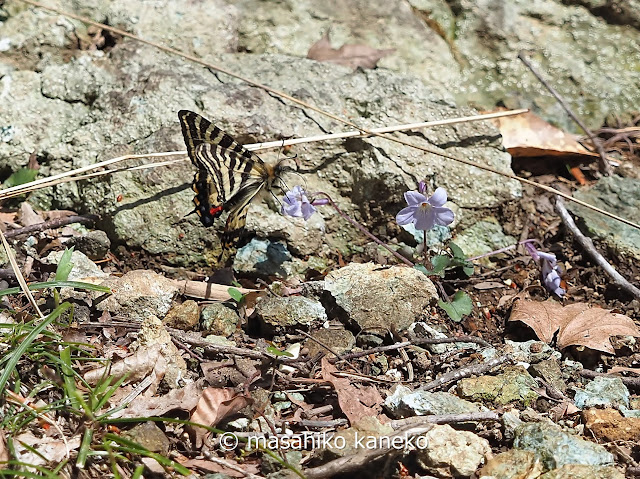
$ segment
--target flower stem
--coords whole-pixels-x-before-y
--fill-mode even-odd
[[[535,242],[541,245],[540,241],[533,239],[526,239],[528,240],[521,241],[515,244],[486,253],[481,255],[470,258],[468,258],[468,261],[474,261],[486,257],[502,253],[515,248],[521,244],[531,243]]]
[[[359,230],[369,238],[379,245],[383,247],[398,259],[410,267],[414,267],[414,263],[408,259],[401,255],[371,233],[364,227],[341,210],[328,194],[323,192],[317,192],[312,196],[321,195],[325,197],[340,216],[346,220]]]

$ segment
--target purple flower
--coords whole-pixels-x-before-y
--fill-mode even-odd
[[[396,216],[396,220],[399,225],[405,225],[413,223],[417,230],[430,230],[436,225],[446,226],[452,223],[454,219],[454,214],[452,210],[443,206],[447,200],[447,194],[445,189],[440,187],[436,189],[433,195],[429,198],[417,191],[409,191],[404,194],[408,206],[400,211]]]
[[[302,187],[297,185],[290,191],[285,194],[281,210],[282,214],[294,217],[302,217],[307,221],[316,211],[316,209],[308,199],[306,193]]]
[[[560,272],[555,254],[537,251],[535,247],[530,242],[524,243],[526,248],[533,259],[540,262],[542,279],[544,286],[550,291],[560,297],[561,297],[566,293],[565,289],[561,287],[561,281]]]

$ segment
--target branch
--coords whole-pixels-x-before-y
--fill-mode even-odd
[[[621,289],[629,293],[637,298],[640,298],[640,290],[627,281],[623,276],[618,273],[615,269],[596,249],[591,239],[582,234],[576,225],[573,219],[565,207],[563,201],[560,197],[556,196],[556,208],[564,224],[572,233],[577,241],[586,251],[591,257],[613,280]]]

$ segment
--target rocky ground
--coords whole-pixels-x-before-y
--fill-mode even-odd
[[[395,136],[432,153],[377,137],[309,143],[259,153],[267,160],[294,156],[299,172],[286,181],[329,194],[341,210],[412,262],[421,263],[422,232],[399,226],[394,217],[406,204],[402,195],[424,181],[428,192],[443,186],[456,221],[427,232],[428,256],[448,252],[451,239],[474,264],[470,275],[459,265],[434,276],[406,266],[325,204],[308,221],[281,215],[278,195],[250,205],[245,238],[233,261],[233,291],[217,275],[221,227],[205,228],[191,211],[193,167],[187,161],[64,182],[12,198],[0,191],[0,224],[29,283],[59,281],[36,287],[35,300],[46,318],[43,323],[20,290],[1,291],[0,328],[0,474],[14,477],[54,470],[61,477],[117,476],[326,477],[354,474],[370,477],[615,478],[640,474],[640,416],[637,329],[640,299],[614,282],[575,240],[556,212],[554,195],[508,177],[514,173],[640,224],[640,167],[637,150],[640,103],[640,24],[637,1],[329,1],[60,1],[51,5],[175,49],[291,95],[366,128],[472,115],[484,109],[529,107],[544,119],[571,133],[579,128],[517,57],[523,50],[605,145],[615,174],[603,177],[593,156],[540,153],[534,158],[506,151],[499,127],[489,122],[468,122],[402,133]],[[198,111],[244,144],[346,131],[339,121],[186,58],[65,15],[11,0],[0,3],[0,176],[5,188],[29,181],[15,173],[24,168],[42,178],[124,155],[184,150],[177,111]],[[604,256],[632,285],[639,286],[640,230],[569,202],[567,207]],[[327,31],[334,46],[359,44],[384,51],[375,68],[316,61],[306,54]],[[561,299],[545,289],[539,265],[519,242],[529,239],[558,258],[565,295]],[[4,249],[0,249],[0,289],[19,286]],[[470,308],[456,319],[439,306],[464,291]],[[506,176],[451,161],[436,153],[462,158],[497,170]],[[300,440],[308,435],[321,442],[286,448],[281,438],[285,435]],[[181,419],[217,428],[212,434]],[[149,158],[116,165],[145,166]],[[243,443],[261,437],[259,450]],[[234,448],[225,443],[228,437],[241,438]],[[402,447],[384,447],[397,437]]]

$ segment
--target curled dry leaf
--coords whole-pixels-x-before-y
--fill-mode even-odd
[[[157,368],[159,362],[163,363],[166,367],[166,361],[160,351],[158,345],[150,348],[141,348],[134,354],[123,359],[109,366],[91,370],[84,374],[84,378],[89,384],[94,385],[107,373],[114,381],[126,375],[128,376],[126,382],[135,382],[143,379],[155,369],[159,371],[166,368],[161,367]],[[161,376],[158,380],[162,379]]]
[[[395,49],[387,49],[381,50],[360,44],[346,44],[338,49],[332,49],[330,42],[329,35],[327,32],[320,40],[310,47],[307,58],[323,62],[330,62],[354,68],[358,67],[371,69],[376,67],[378,61],[384,57],[395,51]]]
[[[325,356],[322,360],[322,376],[324,380],[330,382],[333,386],[336,392],[340,408],[348,419],[351,425],[355,424],[360,420],[366,417],[379,417],[382,406],[383,400],[377,388],[368,386],[362,386],[358,387],[352,384],[349,379],[335,376],[332,374],[338,371]],[[389,419],[385,416],[379,418],[384,422]]]
[[[195,409],[191,415],[190,421],[209,426],[215,426],[225,417],[234,413],[247,406],[250,402],[251,398],[237,393],[236,391],[230,388],[208,388],[203,391]],[[189,426],[187,429],[196,447],[201,447],[205,438],[209,433],[206,429]]]
[[[539,339],[547,343],[552,341],[555,333],[558,332],[557,341],[558,348],[563,349],[569,346],[578,345],[613,354],[614,350],[610,342],[610,337],[619,335],[640,337],[640,332],[631,318],[621,314],[614,313],[606,309],[591,307],[586,303],[576,303],[564,307],[560,304],[551,299],[544,302],[521,300],[516,303],[509,320],[523,322],[533,329]]]
[[[498,118],[493,120],[499,129],[502,136],[504,145],[512,156],[519,157],[554,156],[575,157],[580,156],[592,159],[598,155],[587,150],[576,139],[577,137],[553,126],[533,113],[529,112],[521,115]]]
[[[183,388],[170,390],[167,394],[157,397],[146,397],[140,396],[133,400],[120,416],[122,417],[141,417],[160,416],[170,411],[178,409],[186,411],[190,411],[194,409],[204,388],[204,380],[199,380],[195,382],[189,383]]]

